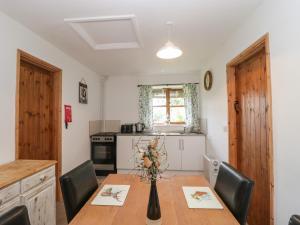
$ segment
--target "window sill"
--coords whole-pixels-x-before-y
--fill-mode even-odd
[[[153,127],[184,127],[187,125],[185,124],[154,124]]]

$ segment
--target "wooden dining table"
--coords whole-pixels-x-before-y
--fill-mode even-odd
[[[114,174],[108,176],[101,184],[98,189],[73,219],[69,225],[145,225],[146,223],[147,206],[149,197],[150,188],[150,184],[143,182],[141,182],[139,177],[135,175]],[[214,193],[224,208],[222,209],[189,209],[183,193],[182,186],[196,186],[209,187],[208,181],[202,176],[174,176],[157,181],[157,186],[160,204],[162,220],[162,225],[237,225],[239,224],[235,218],[214,191]],[[131,185],[125,202],[123,206],[101,206],[91,205],[91,202],[105,184]]]

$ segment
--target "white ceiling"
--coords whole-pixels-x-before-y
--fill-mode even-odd
[[[260,4],[263,0],[117,0],[22,0],[0,0],[0,10],[20,22],[82,63],[98,73],[102,75],[136,75],[159,74],[165,73],[169,74],[199,71],[202,63],[208,56],[215,53],[220,45],[224,42],[242,21]],[[141,39],[143,44],[141,48],[105,50],[95,50],[76,33],[64,19],[69,18],[81,18],[126,15],[127,14],[135,14]],[[166,61],[156,58],[156,51],[167,42],[166,21],[174,21],[172,42],[183,50],[183,56],[174,60]],[[136,37],[127,32],[124,37],[110,37],[112,34],[105,34],[101,37],[100,31],[90,30],[94,26],[90,24],[84,28],[89,29],[100,42],[107,43],[112,38],[111,42],[128,39],[132,40]],[[128,24],[118,29],[119,24],[114,24],[111,30],[125,29]],[[104,24],[102,30],[108,29],[108,24]],[[115,35],[122,35],[120,31]]]

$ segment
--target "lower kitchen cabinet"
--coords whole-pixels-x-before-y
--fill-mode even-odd
[[[165,141],[165,145],[168,156],[168,163],[169,165],[168,170],[180,170],[182,169],[181,164],[182,153],[180,149],[180,140],[178,136],[167,136]]]
[[[203,156],[205,153],[205,136],[167,136],[166,141],[166,147],[168,154],[169,170],[195,171],[199,171],[203,170]]]
[[[12,184],[4,188],[0,189],[0,216],[13,208],[20,205],[24,205],[27,207],[30,221],[31,225],[56,225],[56,189],[55,170],[55,166],[52,166],[25,178],[21,178]]]
[[[205,136],[197,135],[191,136],[185,135],[180,136],[161,136],[158,146],[160,147],[165,139],[165,145],[168,156],[168,163],[169,165],[168,170],[189,171],[199,171],[203,170],[203,156],[205,153],[206,144],[205,141]],[[145,146],[156,136],[117,136],[117,170],[130,170],[134,169],[136,165],[135,161],[134,152],[134,147],[137,142],[139,142],[139,146]]]
[[[135,147],[137,144],[142,148],[146,148],[149,143],[155,136],[129,136],[125,135],[127,136],[117,136],[117,169],[120,170],[132,170],[137,167],[138,162],[136,160],[135,151],[136,151]],[[159,147],[160,147],[162,143],[162,139],[160,139],[159,142]]]
[[[56,220],[55,203],[55,180],[53,177],[52,179],[48,181],[44,184],[37,187],[21,195],[21,200],[22,204],[26,206],[28,210],[31,223],[31,225],[54,225]]]
[[[203,156],[205,153],[205,147],[206,145],[204,136],[198,136],[200,137],[194,136],[185,136],[185,137],[181,139],[181,148],[182,156],[181,154],[182,160],[182,170],[193,171],[201,171],[204,169],[203,166]]]
[[[134,136],[118,136],[117,139],[117,169],[120,170],[130,170],[134,169]]]

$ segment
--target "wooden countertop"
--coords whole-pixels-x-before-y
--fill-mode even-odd
[[[1,189],[14,183],[22,179],[49,167],[56,164],[57,162],[53,160],[15,160],[15,161],[8,163],[0,165],[0,189]]]
[[[148,203],[150,189],[150,185],[140,181],[139,177],[132,175],[126,175],[114,174],[107,177],[98,189],[73,219],[69,225],[141,225],[146,224],[147,205]],[[168,179],[164,179],[157,182],[158,193],[162,216],[162,225],[169,225],[237,225],[239,224],[232,214],[222,201],[212,189],[219,201],[223,205],[224,209],[189,209],[186,202],[182,189],[182,186],[209,186],[209,184],[203,176],[175,176]],[[131,186],[128,193],[125,203],[122,207],[118,206],[101,206],[91,205],[91,202],[104,184],[125,184]]]

